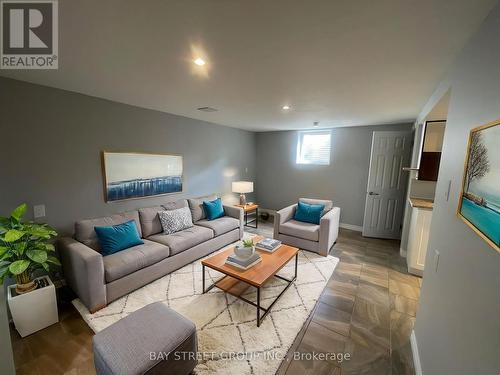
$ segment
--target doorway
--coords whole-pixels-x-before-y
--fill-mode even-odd
[[[403,168],[409,165],[411,156],[412,140],[412,131],[373,131],[369,173],[366,195],[362,235],[366,237],[372,237],[390,239],[401,239],[401,227],[404,210],[406,186],[407,180]]]

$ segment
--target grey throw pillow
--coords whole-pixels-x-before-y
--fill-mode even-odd
[[[218,198],[217,197],[216,195],[210,195],[208,196],[188,199],[189,206],[191,211],[193,221],[196,222],[198,221],[206,218],[206,214],[203,207],[203,201],[212,201]]]
[[[190,208],[184,206],[183,208],[171,210],[159,211],[158,214],[164,234],[171,234],[189,228],[193,227],[193,225]]]

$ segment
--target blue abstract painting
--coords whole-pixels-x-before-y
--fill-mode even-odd
[[[183,163],[182,156],[176,155],[149,154],[139,153],[127,153],[103,152],[103,160],[105,183],[106,201],[113,201],[182,192],[183,188]]]
[[[465,168],[462,194],[459,203],[459,215],[495,249],[500,252],[500,125],[500,121],[471,130],[467,160]]]

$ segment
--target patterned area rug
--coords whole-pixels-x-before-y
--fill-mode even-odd
[[[201,260],[196,261],[113,302],[105,308],[92,315],[78,298],[72,302],[84,319],[95,333],[150,303],[162,301],[170,307],[196,323],[199,344],[198,349],[203,356],[195,370],[196,374],[274,374],[309,315],[339,260],[333,256],[323,257],[311,252],[299,251],[298,278],[283,295],[263,321],[260,327],[256,327],[256,308],[215,288],[206,294],[202,294]],[[286,283],[274,277],[261,291],[262,306],[267,307],[282,290]],[[223,275],[206,267],[207,287],[211,281],[216,281]],[[278,273],[288,278],[293,277],[294,259]],[[256,301],[255,288],[251,287],[244,296],[251,300]]]

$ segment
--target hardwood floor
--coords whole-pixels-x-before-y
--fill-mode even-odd
[[[340,258],[340,262],[320,298],[313,312],[297,337],[278,373],[283,374],[414,374],[409,339],[415,319],[421,283],[419,278],[406,273],[404,259],[399,256],[399,241],[362,238],[361,233],[342,229],[338,240],[330,254]],[[60,322],[25,338],[21,338],[11,324],[11,335],[17,374],[95,374],[93,365],[92,346],[93,333],[70,303],[73,294],[63,288],[58,290]],[[338,357],[325,360],[312,360],[311,353],[349,353],[351,360],[345,360]],[[249,232],[272,236],[272,222],[261,222],[258,229],[244,228]]]
[[[309,319],[295,341],[288,355],[288,361],[284,361],[278,372],[279,375],[306,374],[367,374],[371,375],[386,374],[414,374],[413,361],[409,338],[414,325],[420,291],[421,279],[407,273],[405,259],[399,256],[399,241],[365,238],[358,232],[341,229],[339,237],[330,254],[341,259]],[[350,360],[322,361],[305,358],[294,360],[292,356],[300,357],[300,353],[333,353],[350,354]],[[263,235],[272,236],[272,227],[270,223],[262,223],[257,231]]]

